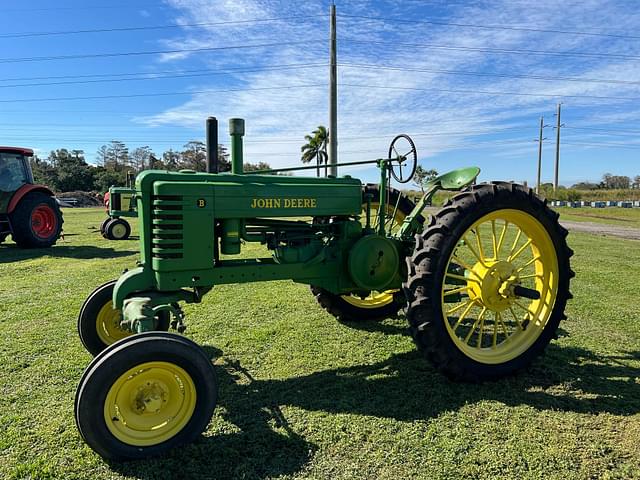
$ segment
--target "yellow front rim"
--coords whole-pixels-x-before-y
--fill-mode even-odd
[[[106,345],[110,345],[115,342],[130,335],[130,332],[127,331],[120,328],[120,324],[121,318],[120,311],[113,308],[113,304],[110,299],[99,311],[96,317],[96,332],[101,341]]]
[[[112,233],[113,237],[117,239],[122,238],[126,235],[126,226],[120,223],[112,227]]]
[[[346,295],[342,295],[341,298],[354,307],[365,309],[375,309],[383,307],[393,302],[393,295],[398,290],[389,290],[381,292],[373,291],[365,297],[358,296],[354,294]],[[405,213],[395,209],[395,204],[389,204],[386,206],[387,212],[387,222],[386,227],[387,231],[394,232],[400,228],[406,216]],[[379,202],[372,201],[370,215],[372,228],[377,229],[380,207]],[[366,204],[363,204],[362,222],[364,227],[366,220]]]
[[[170,439],[181,431],[192,417],[196,403],[196,389],[191,377],[183,368],[171,363],[158,361],[144,363],[130,369],[118,377],[109,390],[104,405],[104,419],[109,430],[117,439],[129,445],[138,446],[147,446],[156,445]]]
[[[510,361],[528,350],[540,336],[549,320],[557,296],[559,268],[554,244],[548,232],[536,218],[520,210],[504,209],[492,212],[480,218],[463,234],[448,260],[446,274],[443,282],[441,302],[444,321],[448,332],[458,349],[472,359],[485,364],[498,364]],[[540,300],[533,300],[515,295],[513,289],[517,286],[540,292]]]

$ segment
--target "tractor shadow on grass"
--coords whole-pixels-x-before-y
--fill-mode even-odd
[[[416,351],[395,355],[378,363],[319,371],[308,375],[277,380],[257,380],[237,362],[228,361],[213,347],[203,347],[212,358],[218,358],[217,370],[220,387],[217,415],[236,427],[233,432],[206,437],[164,458],[153,461],[111,465],[119,473],[146,478],[239,478],[264,478],[292,474],[301,470],[308,463],[317,447],[305,439],[303,423],[290,427],[280,407],[286,407],[333,414],[360,414],[407,422],[430,419],[472,403],[492,401],[511,406],[528,405],[536,409],[596,414],[605,412],[620,415],[632,415],[640,411],[640,368],[631,366],[640,362],[640,352],[630,352],[615,356],[598,355],[586,349],[551,344],[543,357],[527,371],[503,380],[476,385],[451,382],[438,372]]]
[[[118,251],[111,248],[107,248],[92,246],[74,246],[58,245],[48,248],[21,249],[16,244],[7,244],[5,245],[0,245],[0,264],[43,257],[55,257],[85,259],[99,259],[122,257],[137,254],[137,251]]]
[[[262,381],[256,380],[237,362],[221,359],[215,363],[218,382],[218,403],[213,420],[214,425],[222,417],[226,424],[232,424],[231,431],[202,437],[196,442],[173,451],[162,457],[138,462],[115,463],[109,462],[111,468],[121,474],[147,480],[166,478],[212,479],[235,478],[258,479],[271,478],[298,472],[308,462],[316,448],[290,427],[277,402],[269,394],[269,387]],[[221,351],[213,347],[203,346],[206,352],[212,359],[221,358]]]

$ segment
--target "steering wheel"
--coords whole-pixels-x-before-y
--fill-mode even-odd
[[[394,179],[400,183],[408,183],[413,177],[417,167],[417,151],[413,141],[407,134],[400,134],[394,138],[390,145],[389,150],[388,158],[392,160],[390,170]],[[405,169],[403,174],[403,165]],[[401,154],[400,152],[406,152]]]

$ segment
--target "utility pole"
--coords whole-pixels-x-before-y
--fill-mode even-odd
[[[337,178],[337,85],[337,74],[336,51],[336,8],[334,3],[330,7],[330,68],[329,77],[330,81],[329,90],[329,147],[328,158],[330,166],[330,175]]]
[[[544,118],[542,115],[540,119],[540,124],[539,139],[537,140],[539,144],[538,153],[537,175],[536,190],[536,194],[540,194],[541,176],[541,165],[542,153],[543,141],[547,139],[543,137],[543,129],[549,125],[544,125]]]
[[[562,103],[558,103],[557,109],[556,144],[555,168],[554,173],[554,192],[556,192],[558,188],[559,168],[560,144],[560,130],[563,125],[561,123],[561,107]]]

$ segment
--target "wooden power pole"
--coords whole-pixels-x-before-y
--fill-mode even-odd
[[[561,122],[561,103],[558,103],[557,108],[556,144],[555,168],[554,171],[554,192],[558,190],[559,168],[560,144],[560,130],[562,125]]]
[[[538,194],[540,193],[541,179],[541,165],[542,153],[543,141],[547,139],[543,137],[543,129],[549,125],[544,125],[544,117],[541,115],[540,122],[539,139],[537,140],[539,144],[538,153],[537,173],[536,192]]]
[[[328,158],[330,166],[330,175],[337,178],[337,165],[338,161],[337,156],[337,74],[336,51],[336,8],[334,3],[330,7],[330,71],[329,77],[330,81],[329,90],[329,147]]]

